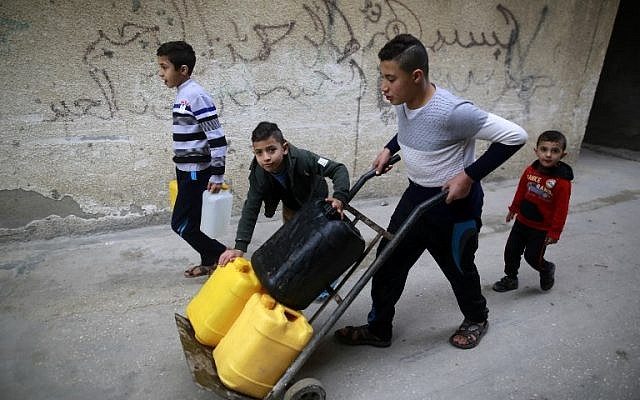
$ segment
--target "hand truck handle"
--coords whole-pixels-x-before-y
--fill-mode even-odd
[[[355,184],[354,184],[349,192],[348,201],[351,201],[353,198],[362,187],[366,181],[375,176],[376,176],[376,172],[375,167],[361,176]],[[401,158],[399,154],[394,154],[389,160],[385,166],[384,165],[383,171],[388,167],[398,162]]]

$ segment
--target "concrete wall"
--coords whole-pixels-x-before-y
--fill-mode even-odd
[[[571,162],[578,154],[618,4],[618,0],[522,1],[354,1],[136,0],[88,1],[84,0],[4,2],[0,12],[1,94],[0,189],[1,239],[48,237],[62,233],[82,233],[93,229],[166,221],[168,205],[168,181],[172,179],[170,106],[175,94],[158,79],[155,52],[159,42],[183,39],[193,44],[198,56],[194,77],[213,93],[229,140],[228,175],[236,186],[236,213],[246,190],[246,172],[251,158],[249,134],[258,121],[270,120],[279,124],[290,142],[344,162],[354,178],[367,171],[374,156],[395,131],[395,118],[391,108],[382,99],[378,89],[377,50],[396,33],[409,32],[421,38],[430,51],[432,81],[524,126],[532,139],[543,130],[555,127],[569,136]],[[361,191],[362,196],[398,195],[405,184],[402,168],[381,179],[374,180]],[[490,178],[515,178],[533,156],[530,145]]]

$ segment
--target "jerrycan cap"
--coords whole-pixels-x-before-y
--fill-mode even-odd
[[[232,262],[235,268],[235,270],[241,273],[249,273],[252,269],[250,264],[246,259],[239,257],[232,261]]]
[[[273,310],[276,306],[276,301],[270,295],[266,294],[262,294],[261,297],[261,302],[266,309]]]

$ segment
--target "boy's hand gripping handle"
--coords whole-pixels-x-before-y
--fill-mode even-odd
[[[355,195],[362,187],[366,181],[375,176],[380,176],[376,172],[375,167],[360,177],[356,183],[354,184],[349,192],[348,199],[349,203]],[[336,210],[332,208],[330,204],[325,203],[324,208],[325,215],[330,218],[338,218],[339,215]],[[398,162],[401,158],[399,154],[396,154],[389,159],[383,170],[386,170],[386,167],[394,164]]]
[[[349,192],[348,201],[351,201],[352,199],[362,187],[366,181],[375,176],[377,176],[375,167],[360,177],[356,183],[354,184]],[[387,169],[385,168],[394,164],[398,162],[401,158],[399,154],[395,154],[395,155],[391,157],[383,169],[383,171]]]

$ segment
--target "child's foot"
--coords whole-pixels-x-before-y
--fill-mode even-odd
[[[493,290],[497,292],[504,292],[514,290],[518,288],[518,278],[514,277],[504,276],[501,280],[497,281],[493,286]]]
[[[488,328],[488,320],[477,323],[465,319],[458,329],[449,339],[450,344],[458,348],[465,349],[470,349],[476,347]]]
[[[543,291],[547,291],[551,289],[553,287],[554,283],[555,264],[551,263],[550,262],[550,267],[547,271],[543,272],[540,272],[540,286]]]

